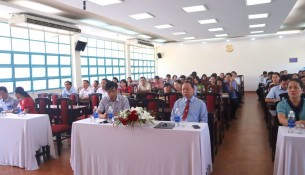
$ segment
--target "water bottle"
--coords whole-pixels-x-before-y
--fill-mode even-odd
[[[174,116],[175,126],[178,127],[180,126],[180,119],[179,108],[176,108],[174,114]]]
[[[293,111],[290,111],[290,112],[288,116],[288,133],[293,133],[294,132],[295,124],[295,115]]]
[[[108,118],[108,123],[113,123],[113,110],[111,106],[110,105],[107,112]]]
[[[94,123],[97,123],[98,121],[99,116],[98,115],[98,111],[96,105],[93,110],[93,113]]]

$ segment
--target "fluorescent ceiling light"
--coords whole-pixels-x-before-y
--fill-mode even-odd
[[[166,40],[162,39],[157,39],[153,40],[153,41],[161,43],[166,42]]]
[[[121,27],[115,26],[106,26],[103,28],[108,29],[114,31],[119,32],[130,35],[135,35],[140,33],[138,33]]]
[[[255,24],[253,25],[249,25],[249,28],[254,28],[265,27],[267,25],[265,24]]]
[[[194,37],[186,37],[182,39],[186,40],[192,40],[197,38]]]
[[[246,5],[250,6],[251,5],[255,5],[269,3],[272,1],[270,0],[246,0]]]
[[[254,14],[248,15],[248,19],[255,19],[266,18],[270,15],[267,13],[264,13],[260,14]]]
[[[202,42],[202,44],[206,44],[206,42]]]
[[[226,40],[226,42],[230,42],[230,40]]]
[[[281,35],[284,34],[295,34],[303,32],[300,30],[290,30],[288,31],[280,31],[276,33]]]
[[[207,39],[204,39],[204,41],[215,41],[225,39],[223,38],[211,38]]]
[[[252,34],[263,33],[265,32],[263,31],[251,31],[250,33]]]
[[[136,35],[139,37],[147,39],[153,38],[147,35]]]
[[[215,35],[215,37],[227,37],[229,35],[227,34],[217,34],[219,35]]]
[[[208,9],[203,5],[199,5],[197,6],[193,6],[185,7],[181,8],[186,12],[188,13],[195,12],[205,11]]]
[[[284,37],[282,36],[277,37],[280,38],[280,39]]]
[[[250,40],[255,40],[257,38],[253,38]]]
[[[90,19],[83,19],[85,20],[81,20],[81,22],[92,25],[99,27],[103,27],[109,25],[105,23],[104,22]]]
[[[17,2],[13,2],[16,4],[20,6],[21,6],[31,9],[39,11],[46,13],[60,13],[61,11],[55,8],[42,4],[30,1],[15,1]]]
[[[187,33],[185,32],[176,32],[171,34],[175,35],[183,35]]]
[[[122,33],[130,35],[135,35],[140,34],[134,31],[128,30],[127,29],[120,32],[122,32]]]
[[[121,1],[123,0],[87,0],[90,2],[103,6],[114,4],[123,2]]]
[[[199,20],[198,22],[201,24],[206,24],[217,23],[217,20],[215,19],[208,19],[204,20]]]
[[[212,28],[207,30],[211,31],[210,32],[223,31],[225,29],[221,28]]]
[[[173,26],[169,24],[165,24],[163,25],[153,26],[156,28],[160,29],[164,29],[173,27]]]
[[[130,17],[136,19],[136,20],[140,20],[145,19],[154,18],[154,16],[148,13],[141,13],[139,14],[129,15]]]

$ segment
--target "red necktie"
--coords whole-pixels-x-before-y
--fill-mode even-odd
[[[189,110],[189,108],[190,100],[187,100],[186,105],[184,109],[184,111],[182,119],[184,122],[186,120]]]

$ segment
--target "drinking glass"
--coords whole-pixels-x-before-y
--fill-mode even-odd
[[[301,134],[305,133],[304,132],[304,128],[305,130],[304,124],[297,124],[295,129],[296,133]]]

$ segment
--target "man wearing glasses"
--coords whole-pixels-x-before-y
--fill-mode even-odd
[[[109,106],[111,106],[113,110],[114,116],[118,116],[119,112],[125,109],[129,109],[130,107],[127,97],[120,95],[117,90],[118,88],[118,84],[112,81],[110,81],[106,83],[105,90],[106,90],[108,95],[100,101],[98,108],[98,112],[101,114],[100,117],[101,118],[107,118],[107,111],[109,108]]]
[[[77,93],[75,88],[73,87],[71,82],[69,81],[67,81],[64,83],[65,87],[62,92],[62,97],[68,97],[68,95],[70,95],[74,93]]]

